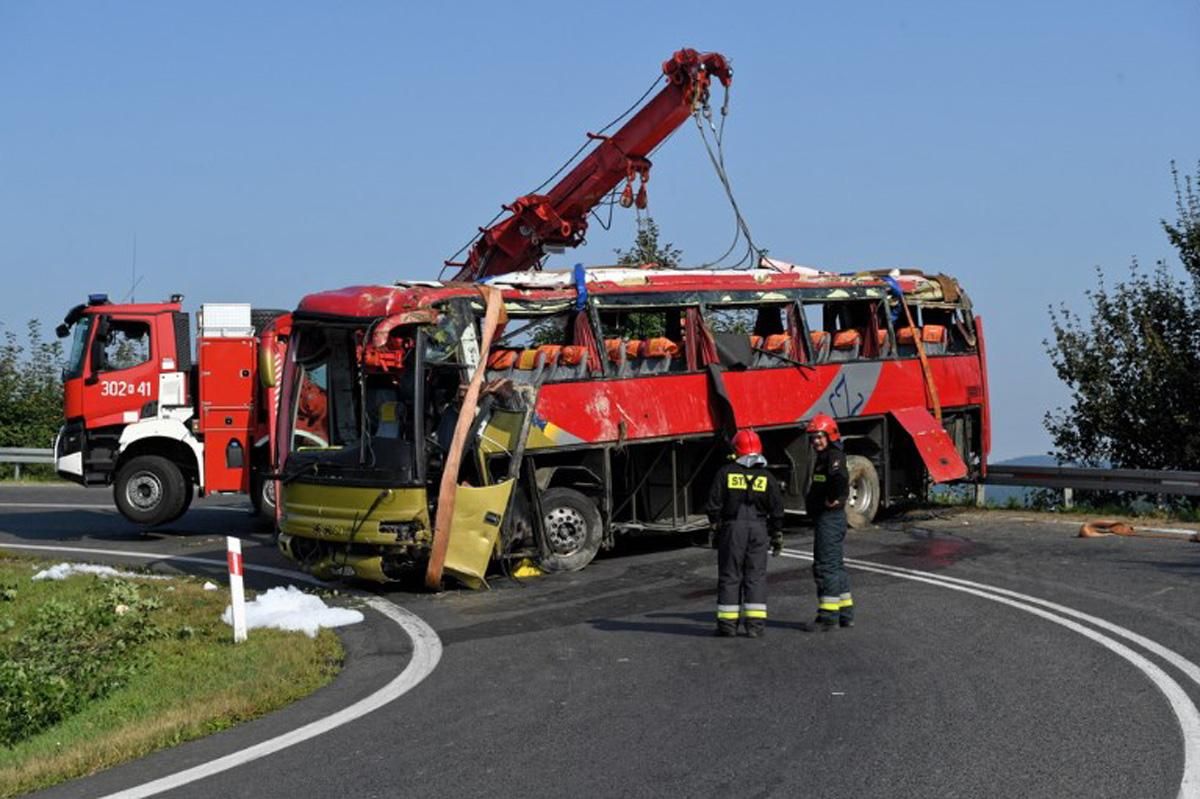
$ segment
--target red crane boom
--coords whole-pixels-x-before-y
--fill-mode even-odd
[[[621,197],[622,206],[646,207],[646,183],[651,165],[647,156],[698,108],[707,104],[711,79],[716,78],[725,88],[731,84],[732,70],[729,61],[719,53],[700,53],[692,49],[681,49],[662,65],[668,84],[612,136],[587,134],[601,143],[545,194],[525,194],[503,208],[511,214],[490,227],[480,229],[481,235],[474,243],[465,262],[446,265],[461,267],[452,279],[467,281],[537,267],[546,246],[576,247],[584,240],[589,212],[624,179],[626,184]],[[641,181],[635,195],[634,181]]]

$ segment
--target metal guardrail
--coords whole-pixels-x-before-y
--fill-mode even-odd
[[[21,476],[21,464],[54,464],[54,451],[49,448],[0,448],[0,463],[10,463],[14,465],[14,477],[19,480]]]
[[[1001,485],[1139,492],[1137,493],[1200,496],[1200,472],[1086,468],[1061,466],[1041,466],[989,465],[985,484]]]
[[[1061,466],[989,465],[986,479],[977,488],[976,505],[984,504],[984,485],[994,485],[1053,488],[1063,490],[1064,507],[1072,507],[1074,490],[1124,491],[1152,495],[1200,496],[1200,472],[1123,469],[1107,469]]]

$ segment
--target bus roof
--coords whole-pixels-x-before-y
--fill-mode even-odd
[[[840,274],[770,260],[770,268],[739,270],[638,268],[626,266],[600,266],[583,269],[588,294],[595,296],[657,293],[738,292],[767,292],[792,289],[831,290],[852,288],[888,290],[887,276],[894,279],[905,293],[927,300],[956,301],[960,293],[954,279],[941,275],[929,277],[916,270],[897,270]],[[297,309],[303,314],[361,318],[381,317],[419,308],[433,306],[452,298],[477,296],[477,284],[468,282],[400,281],[392,285],[360,285],[306,295]],[[519,303],[560,302],[577,296],[575,270],[531,270],[500,275],[480,282],[502,289],[505,300]],[[954,298],[949,297],[948,285],[954,286]]]

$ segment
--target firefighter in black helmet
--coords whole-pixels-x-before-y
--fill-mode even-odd
[[[806,497],[806,510],[815,522],[813,574],[815,578],[818,597],[818,611],[814,628],[827,631],[839,627],[851,627],[854,623],[854,608],[848,577],[843,560],[843,544],[847,529],[845,507],[849,491],[849,479],[844,452],[835,420],[824,414],[817,414],[808,427],[808,435],[815,457],[812,481]]]
[[[760,439],[754,431],[745,428],[733,437],[735,460],[723,466],[714,479],[706,509],[710,522],[717,527],[718,575],[717,636],[734,636],[741,620],[748,637],[757,638],[764,635],[767,615],[767,591],[766,570],[768,546],[777,556],[782,548],[783,497],[779,485],[766,468]]]

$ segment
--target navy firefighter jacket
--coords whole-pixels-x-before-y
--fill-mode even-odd
[[[849,479],[846,463],[846,456],[839,443],[831,443],[823,452],[814,453],[815,461],[811,484],[806,497],[807,511],[810,517],[833,509],[826,507],[827,500],[837,500],[839,509],[844,508],[849,492]]]
[[[737,518],[740,506],[749,505],[765,521],[772,532],[782,530],[784,507],[782,493],[778,482],[768,470],[761,466],[746,467],[732,461],[721,467],[714,479],[706,509],[710,521],[715,525]]]

